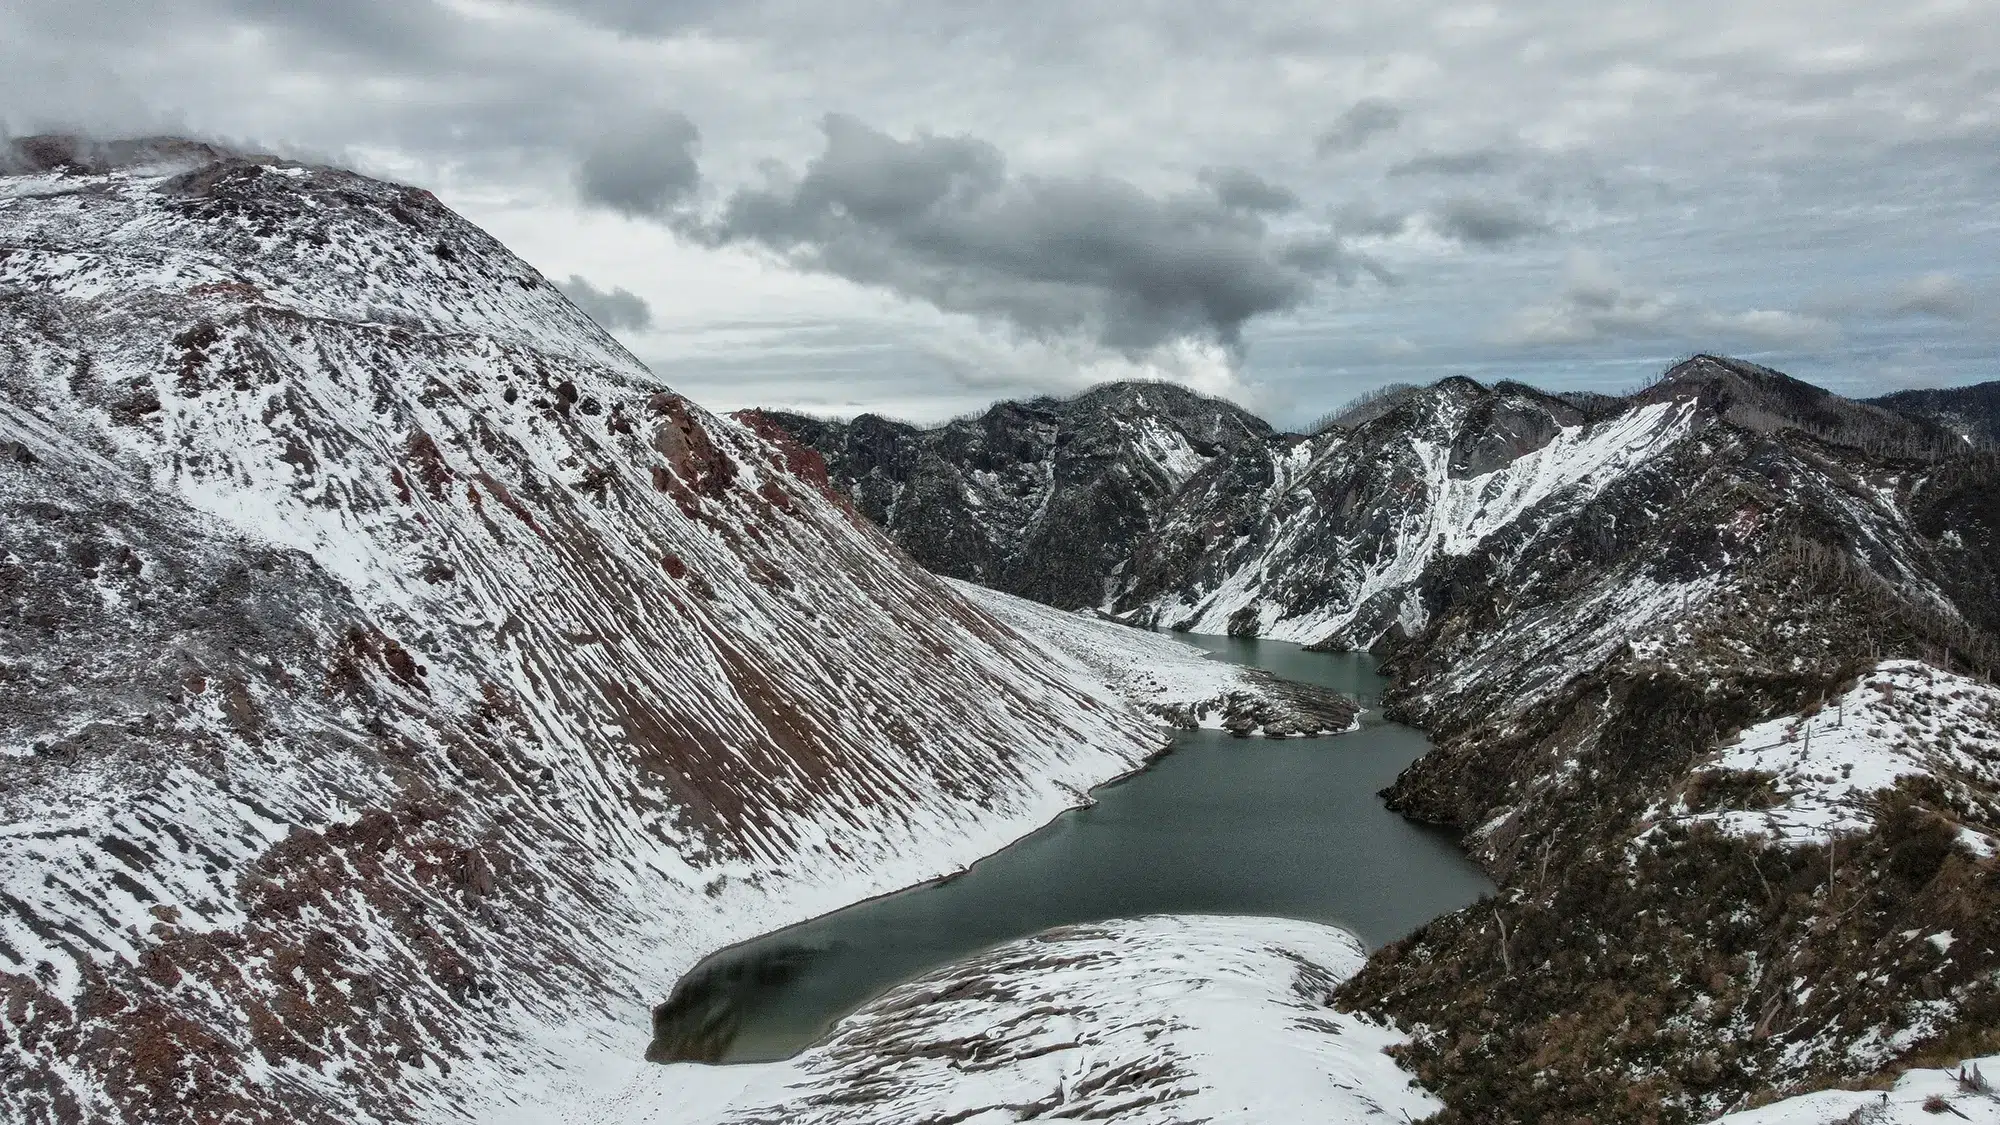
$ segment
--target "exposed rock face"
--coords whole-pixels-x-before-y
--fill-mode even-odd
[[[1504,887],[1495,905],[1450,916],[1378,956],[1350,988],[1347,1001],[1423,1027],[1405,1058],[1451,1108],[1445,1121],[1689,1121],[1716,1113],[1758,1092],[1855,1079],[1993,1023],[2000,931],[1972,919],[2000,910],[2000,872],[1980,847],[2000,813],[2000,763],[1949,784],[1881,779],[1856,798],[1884,810],[1829,845],[1780,833],[1750,836],[1724,830],[1784,799],[1777,775],[1717,768],[1729,740],[1776,717],[1819,710],[1896,655],[1989,676],[1997,665],[1991,597],[1997,556],[1968,554],[1964,543],[1989,541],[1993,524],[1967,496],[2000,496],[2000,478],[1988,457],[1939,457],[1921,432],[1883,439],[1876,418],[1822,392],[1758,385],[1764,404],[1789,398],[1801,424],[1773,423],[1768,405],[1742,416],[1741,369],[1676,370],[1631,411],[1686,410],[1683,436],[1534,508],[1461,554],[1435,559],[1420,582],[1422,628],[1393,646],[1391,710],[1431,730],[1439,745],[1391,788],[1393,807],[1459,829]],[[1960,926],[1982,936],[1946,963],[1900,936]],[[1956,513],[1948,530],[1932,515],[1943,506]],[[1509,1078],[1540,1066],[1545,1082]]]
[[[818,457],[713,416],[667,390],[539,275],[420,189],[169,141],[105,147],[43,138],[12,149],[0,190],[0,720],[0,1119],[29,1122],[466,1120],[594,1050],[714,945],[970,861],[1153,751],[1159,729],[1097,685],[1080,683],[908,560],[827,488]]]
[[[771,411],[767,416],[825,455],[833,477],[851,494],[856,505],[928,569],[1066,609],[1098,605],[1106,599],[1107,579],[1120,573],[1137,542],[1154,528],[1160,508],[1190,476],[1222,455],[1281,442],[1267,424],[1233,404],[1203,397],[1171,384],[1129,383],[1103,386],[1068,400],[1043,399],[998,404],[980,416],[927,430],[866,415],[844,424]]]
[[[1386,636],[1412,636],[1427,623],[1419,582],[1433,565],[1472,554],[1491,535],[1529,525],[1549,528],[1631,474],[1653,474],[1660,463],[1714,433],[1808,436],[1876,458],[1915,457],[1932,462],[1965,446],[1936,420],[1839,397],[1759,365],[1704,354],[1675,366],[1660,382],[1635,396],[1550,395],[1513,382],[1487,388],[1463,377],[1381,398],[1343,424],[1306,439],[1250,428],[1145,509],[1148,522],[1114,521],[1115,555],[1079,554],[1068,539],[1015,538],[1013,568],[968,563],[974,552],[940,545],[993,542],[987,495],[958,485],[965,480],[1047,478],[1021,443],[967,441],[970,430],[1053,409],[1046,403],[997,405],[977,422],[924,432],[864,417],[846,426],[778,415],[771,418],[827,454],[833,479],[919,560],[956,576],[976,565],[975,581],[1060,606],[1093,604],[1135,621],[1203,632],[1261,635],[1333,647],[1367,647]],[[1052,490],[1025,490],[1038,511],[1085,508],[1090,488],[1057,476]],[[913,515],[895,506],[899,493],[886,482],[907,478],[917,447],[925,450],[923,480],[952,484],[925,489]],[[1071,418],[1160,388],[1117,384],[1061,405]],[[1059,559],[1067,574],[1061,598],[1030,577]],[[1932,508],[1966,503],[1934,489],[1919,502]],[[1585,540],[1564,551],[1588,550],[1604,529],[1586,529]],[[1120,433],[1147,429],[1127,410]],[[1150,429],[1182,425],[1176,411]]]

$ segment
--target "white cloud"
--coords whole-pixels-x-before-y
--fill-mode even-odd
[[[1496,338],[1499,343],[1520,346],[1577,345],[1609,340],[1688,341],[1704,347],[1803,345],[1823,343],[1838,333],[1828,321],[1789,311],[1761,309],[1722,311],[1672,292],[1650,290],[1619,277],[1594,255],[1579,252],[1570,257],[1563,290],[1551,301],[1519,309]]]
[[[1973,314],[1975,306],[1974,296],[1957,276],[1944,272],[1931,272],[1897,286],[1890,292],[1885,311],[1894,316],[1925,316],[1956,320],[1969,318]]]

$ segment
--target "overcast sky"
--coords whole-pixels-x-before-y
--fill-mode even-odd
[[[994,400],[1134,376],[1175,378],[1295,423],[1383,382],[1512,377],[1555,388],[1621,389],[1696,349],[1742,354],[1851,394],[2000,377],[2000,1],[1465,4],[1416,0],[1287,3],[841,0],[18,0],[0,7],[0,123],[13,131],[186,132],[326,159],[428,187],[557,280],[669,383],[718,409],[757,404],[938,419]]]

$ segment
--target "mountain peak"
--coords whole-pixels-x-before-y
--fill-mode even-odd
[[[1157,747],[1152,724],[962,600],[825,493],[817,460],[674,395],[528,265],[424,191],[341,171],[166,144],[103,151],[45,139],[12,147],[24,171],[0,179],[0,518],[1,757],[0,992],[38,1022],[0,1037],[0,1117],[55,1118],[108,1121],[466,1117],[461,1105],[407,1075],[483,1056],[510,1068],[548,1034],[530,1013],[610,1012],[682,968],[659,929],[737,938],[846,878],[867,894],[970,862],[989,823],[1011,835]],[[287,1086],[278,1058],[343,1075],[339,1085]]]
[[[1659,381],[1631,398],[1641,404],[1669,401],[1692,401],[1722,420],[1759,433],[1793,429],[1832,443],[1879,451],[1919,454],[1953,446],[1957,439],[1937,423],[1867,403],[1855,401],[1764,366],[1746,360],[1699,353],[1670,367]]]

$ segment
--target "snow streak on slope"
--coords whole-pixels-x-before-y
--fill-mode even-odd
[[[1101,677],[1119,696],[1183,728],[1231,729],[1243,734],[1309,735],[1347,731],[1358,727],[1358,708],[1335,693],[1280,680],[1257,669],[1214,659],[1196,647],[1164,635],[1096,617],[1088,611],[1066,612],[954,579],[949,583],[969,600],[1025,636],[1048,646],[1052,659],[1081,665],[1079,678]]]
[[[0,180],[0,496],[9,528],[31,529],[0,558],[5,833],[0,835],[1,1117],[308,1121],[482,1119],[486,1103],[643,1044],[646,1006],[709,948],[964,864],[1034,827],[1094,783],[1132,768],[1159,744],[1156,724],[984,615],[906,560],[829,490],[818,457],[713,416],[671,393],[528,267],[425,193],[322,168],[228,159],[187,168],[62,168]]]
[[[1934,779],[1962,807],[1979,809],[2000,793],[2000,688],[1915,661],[1899,660],[1881,663],[1850,690],[1807,713],[1776,718],[1744,730],[1696,773],[1745,772],[1767,776],[1772,784],[1769,805],[1688,813],[1683,804],[1670,812],[1677,820],[1710,821],[1737,835],[1765,834],[1785,844],[1822,844],[1840,834],[1865,830],[1874,823],[1875,797],[1905,777]],[[1992,820],[1979,827],[1961,826],[1961,839],[1978,854],[1991,857],[1996,851]]]
[[[1426,623],[1421,603],[1413,596],[1418,581],[1439,556],[1463,556],[1538,507],[1580,507],[1625,473],[1645,464],[1688,433],[1694,410],[1685,403],[1663,403],[1632,410],[1598,423],[1561,426],[1545,443],[1490,471],[1467,474],[1458,445],[1471,403],[1448,390],[1424,397],[1350,435],[1336,430],[1273,459],[1274,477],[1263,503],[1276,517],[1255,543],[1241,539],[1229,549],[1216,580],[1163,594],[1135,606],[1120,601],[1121,612],[1202,632],[1240,631],[1308,644],[1330,640],[1363,648],[1392,625],[1412,634]]]
[[[899,987],[842,1022],[828,1041],[785,1063],[717,1068],[682,1063],[637,1073],[615,1097],[579,1109],[565,1125],[739,1125],[943,1121],[1007,1122],[1058,1118],[1114,1121],[1124,1125],[1231,1122],[1247,1125],[1309,1121],[1337,1125],[1417,1120],[1441,1109],[1382,1050],[1403,1040],[1392,1029],[1324,1007],[1331,989],[1358,969],[1365,955],[1358,941],[1344,931],[1306,922],[1248,917],[1154,916],[1053,930],[956,963]]]

